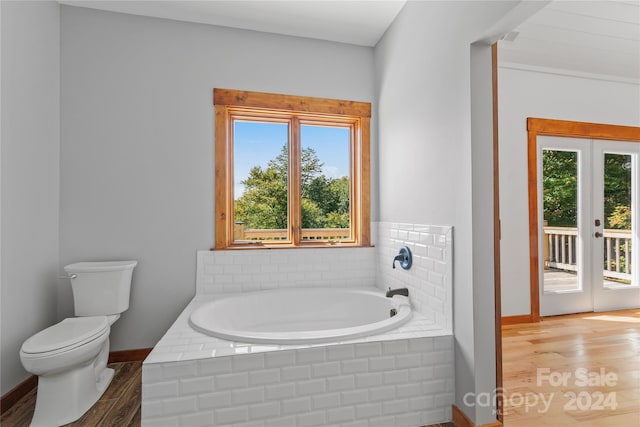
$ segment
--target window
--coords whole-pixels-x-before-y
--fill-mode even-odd
[[[215,125],[215,249],[267,247],[370,246],[370,174],[369,163],[370,107],[369,103],[220,89],[214,89]]]

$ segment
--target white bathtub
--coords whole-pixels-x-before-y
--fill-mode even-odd
[[[202,305],[191,314],[189,322],[194,329],[209,335],[227,340],[252,343],[303,344],[338,341],[366,336],[392,330],[409,321],[412,314],[408,298],[402,296],[386,297],[382,292],[370,290],[323,288],[297,289],[293,288],[245,293],[215,300]]]
[[[435,424],[450,420],[454,394],[453,338],[451,332],[417,311],[412,312],[409,320],[396,328],[366,336],[316,343],[250,343],[245,340],[229,340],[205,334],[193,328],[189,321],[190,316],[201,307],[221,299],[220,295],[199,295],[189,303],[143,363],[142,396],[142,425],[146,427],[194,427],[204,425],[222,427],[259,426],[263,427],[304,426],[308,425],[412,427]],[[342,295],[338,289],[330,289],[331,294],[336,297]],[[369,287],[371,294],[382,295],[381,291]],[[317,299],[312,306],[323,307],[324,303]]]

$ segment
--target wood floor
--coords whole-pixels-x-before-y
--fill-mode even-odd
[[[135,427],[141,425],[141,413],[140,409],[141,397],[142,362],[111,363],[107,366],[115,369],[114,379],[99,401],[80,419],[63,427]],[[36,395],[35,388],[0,417],[0,427],[28,427],[34,412]],[[424,427],[455,427],[451,422]]]
[[[141,425],[141,414],[140,410],[141,396],[142,362],[111,363],[107,366],[115,369],[115,375],[110,385],[98,402],[77,421],[65,426],[71,427],[132,427]],[[3,414],[0,420],[1,427],[28,427],[35,409],[36,390],[34,389]]]
[[[503,327],[503,363],[505,398],[504,427],[640,427],[640,309],[607,313],[595,313],[547,318],[538,324],[511,325]],[[141,361],[109,364],[116,370],[114,380],[98,403],[79,420],[68,426],[113,426],[124,427],[140,425],[141,377]],[[2,427],[27,426],[33,414],[36,391],[33,390],[0,417]],[[449,422],[441,427],[454,427]],[[589,380],[593,385],[580,383]]]
[[[640,427],[640,309],[605,313],[593,313],[547,318],[537,324],[512,325],[503,327],[503,380],[505,404],[504,427]]]

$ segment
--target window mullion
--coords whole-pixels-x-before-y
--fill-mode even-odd
[[[350,128],[350,174],[351,178],[350,183],[350,197],[351,205],[350,210],[351,238],[354,241],[358,242],[359,230],[359,217],[360,211],[359,207],[360,195],[359,191],[360,175],[359,152],[360,154],[360,142],[359,126],[352,124]]]
[[[300,245],[301,237],[301,179],[301,153],[300,130],[300,121],[298,117],[294,116],[291,120],[291,130],[289,150],[289,173],[290,177],[289,190],[289,205],[290,237],[294,246]]]

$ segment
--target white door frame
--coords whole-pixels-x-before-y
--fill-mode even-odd
[[[538,245],[539,273],[541,312],[541,316],[586,312],[594,310],[592,270],[589,263],[592,255],[591,248],[591,211],[592,177],[590,172],[591,166],[591,145],[590,140],[575,138],[547,136],[537,137],[538,163],[538,175],[540,179],[538,183],[538,214],[539,222],[538,227],[539,241],[544,243],[544,228],[541,224],[544,220],[543,191],[542,179],[543,175],[542,154],[544,150],[564,151],[577,153],[577,222],[578,234],[576,238],[576,262],[578,269],[576,276],[578,283],[577,289],[555,291],[550,291],[544,288],[544,267],[543,244]]]
[[[632,192],[631,196],[632,228],[633,233],[631,249],[639,247],[638,226],[640,207],[637,193],[640,186],[638,168],[640,153],[640,144],[616,141],[542,136],[537,138],[538,162],[538,176],[543,177],[542,155],[544,150],[563,151],[577,153],[577,188],[576,201],[578,234],[575,241],[577,286],[573,289],[561,290],[550,290],[545,287],[545,274],[542,243],[538,249],[541,295],[541,316],[597,311],[605,311],[640,307],[640,285],[639,276],[636,266],[640,265],[640,250],[631,250],[631,284],[616,284],[610,280],[605,281],[603,272],[604,258],[604,241],[603,237],[605,221],[604,210],[604,154],[622,154],[631,156],[631,170]],[[538,184],[538,195],[539,241],[544,243],[543,210],[543,187],[540,180]]]

